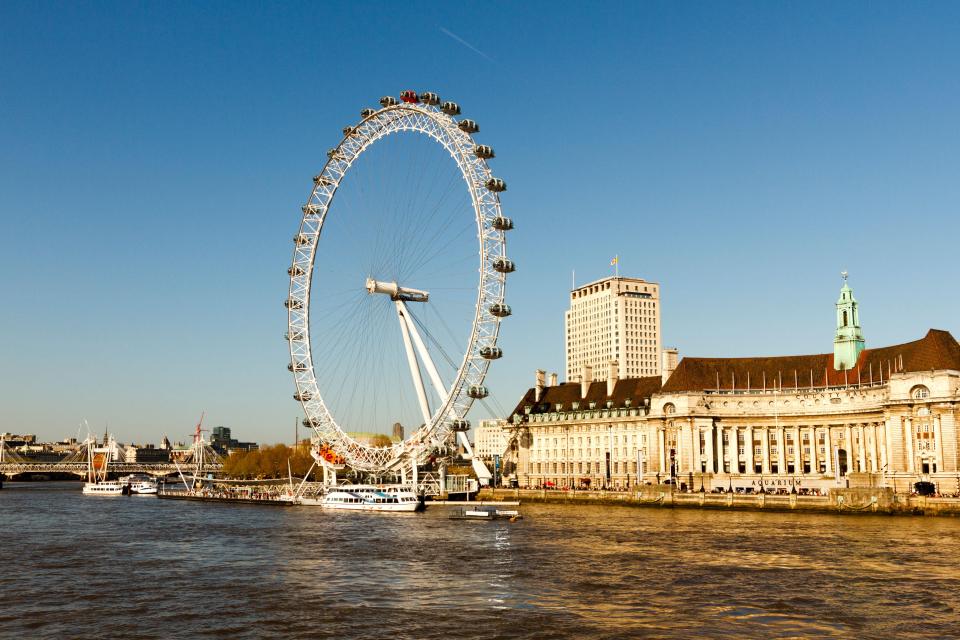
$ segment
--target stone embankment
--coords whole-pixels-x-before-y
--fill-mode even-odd
[[[677,491],[670,485],[645,485],[638,490],[622,491],[593,491],[510,489],[483,490],[477,498],[483,500],[518,500],[522,503],[538,503],[584,505],[612,505],[666,508],[690,508],[723,510],[798,511],[841,514],[866,514],[960,516],[960,499],[896,494],[889,488],[860,488],[832,489],[827,496],[813,496],[790,494],[689,493]]]

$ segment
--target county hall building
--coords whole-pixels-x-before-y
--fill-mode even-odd
[[[919,480],[933,481],[943,493],[960,491],[958,408],[960,401],[960,345],[949,332],[933,329],[917,341],[866,350],[856,301],[845,279],[836,308],[836,329],[833,352],[811,355],[741,358],[684,358],[678,362],[666,351],[661,376],[620,377],[618,363],[611,359],[604,368],[583,364],[576,381],[557,384],[555,375],[548,384],[544,371],[537,371],[536,385],[527,391],[510,416],[508,459],[515,464],[516,479],[522,486],[591,487],[628,487],[640,483],[670,482],[685,490],[725,490],[792,489],[822,491],[838,486],[889,486],[903,491]]]

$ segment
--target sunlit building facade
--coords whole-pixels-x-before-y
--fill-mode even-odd
[[[845,282],[839,302],[833,354],[746,358],[683,358],[665,381],[657,376],[618,379],[616,363],[610,363],[604,380],[550,385],[538,385],[528,390],[513,412],[511,449],[515,457],[518,483],[529,486],[621,486],[669,481],[686,490],[798,490],[821,492],[835,486],[891,486],[903,491],[919,480],[933,481],[941,492],[960,492],[960,435],[957,427],[960,402],[960,345],[947,331],[931,330],[920,340],[876,349],[865,348],[856,301]]]
[[[612,277],[590,283],[574,289],[570,294],[570,308],[565,314],[565,345],[566,381],[571,382],[578,381],[584,365],[599,370],[605,368],[612,359],[618,362],[619,370],[624,377],[659,376],[661,368],[660,284],[636,278]]]

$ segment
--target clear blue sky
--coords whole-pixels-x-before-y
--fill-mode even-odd
[[[134,3],[45,3],[8,1],[0,10],[0,431],[33,432],[45,438],[73,436],[81,419],[126,441],[186,437],[201,411],[245,440],[290,441],[299,408],[293,400],[284,341],[286,274],[299,208],[340,129],[384,94],[412,88],[457,100],[481,126],[480,141],[496,146],[495,171],[509,183],[503,206],[518,224],[508,246],[519,267],[507,294],[516,314],[503,328],[504,359],[495,366],[489,381],[501,405],[511,407],[532,381],[534,368],[563,369],[562,322],[572,268],[581,282],[609,274],[610,257],[621,255],[621,273],[662,283],[664,342],[696,356],[829,352],[841,269],[850,270],[869,347],[917,339],[931,326],[958,332],[957,241],[960,224],[960,5],[953,3],[558,3]]]

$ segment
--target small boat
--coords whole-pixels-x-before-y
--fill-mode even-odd
[[[153,495],[157,494],[157,481],[150,476],[143,474],[132,474],[119,479],[119,482],[128,486],[130,495]]]
[[[318,506],[328,509],[391,512],[409,512],[422,511],[425,507],[424,502],[415,494],[411,488],[399,485],[342,485],[328,488],[324,494],[315,497],[301,496],[298,503],[305,505]]]
[[[514,522],[522,518],[522,515],[516,510],[507,510],[491,508],[463,508],[450,515],[450,519],[461,520],[501,520],[505,519]]]
[[[125,495],[129,495],[129,485],[116,481],[111,481],[101,480],[103,481],[85,482],[82,492],[85,495],[102,495],[106,496]]]

